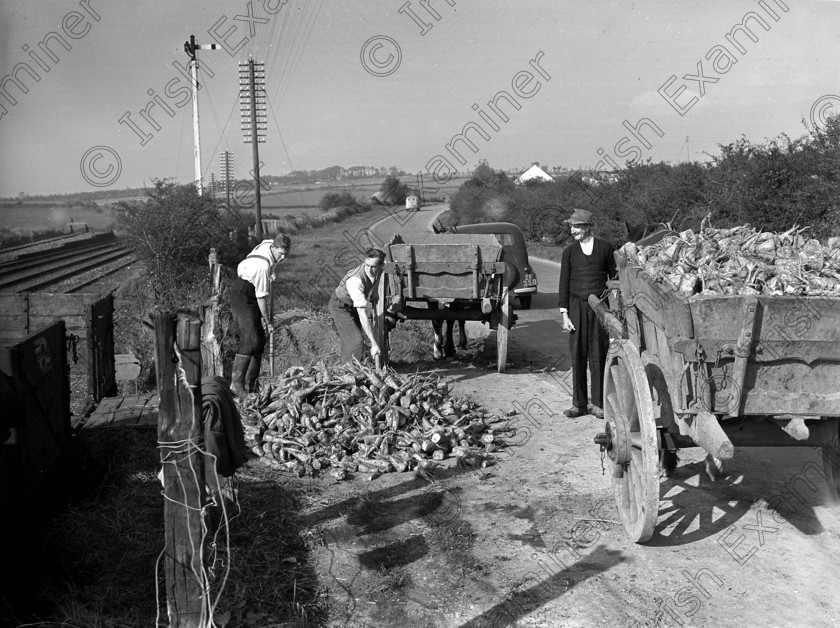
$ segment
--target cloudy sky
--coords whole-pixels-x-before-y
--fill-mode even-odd
[[[465,0],[342,0],[181,0],[177,2],[112,0],[0,0],[0,196],[134,187],[161,178],[194,179],[192,111],[183,45],[192,33],[199,44],[217,44],[220,48],[197,53],[204,68],[199,96],[202,169],[205,179],[218,170],[218,152],[232,150],[238,176],[248,176],[251,153],[240,132],[237,65],[251,55],[267,67],[268,141],[260,146],[264,173],[274,174],[339,165],[391,166],[445,176],[449,169],[466,170],[484,158],[495,168],[524,167],[535,161],[548,166],[587,167],[651,158],[655,161],[707,160],[721,145],[745,136],[752,141],[807,132],[804,124],[840,109],[840,2],[639,0],[598,2]]]

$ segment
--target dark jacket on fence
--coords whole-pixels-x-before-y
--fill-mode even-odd
[[[205,470],[212,469],[215,455],[215,469],[218,475],[224,477],[231,477],[236,470],[247,462],[245,438],[240,415],[230,388],[221,376],[204,377],[201,384],[202,402],[202,412],[205,429],[205,443],[208,454],[205,459]]]

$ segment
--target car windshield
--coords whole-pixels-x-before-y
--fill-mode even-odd
[[[511,246],[515,244],[515,241],[512,234],[506,233],[498,233],[494,234],[498,239],[503,246]]]

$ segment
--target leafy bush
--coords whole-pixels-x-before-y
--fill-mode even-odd
[[[504,220],[518,225],[529,239],[565,240],[569,228],[563,221],[574,208],[587,208],[595,214],[598,234],[619,243],[626,239],[625,220],[631,224],[671,222],[678,229],[698,229],[703,218],[710,214],[715,227],[729,227],[749,223],[770,231],[784,231],[795,225],[808,226],[816,238],[840,235],[840,119],[834,116],[822,127],[809,130],[803,137],[793,140],[785,136],[758,145],[744,138],[720,148],[720,153],[709,164],[689,163],[649,163],[627,165],[615,182],[588,186],[578,177],[516,186],[501,172],[495,172],[484,163],[477,167],[472,178],[463,184],[452,198],[450,206],[456,225],[499,220],[499,209],[504,208]]]
[[[129,243],[145,266],[147,282],[157,304],[181,307],[186,303],[194,304],[195,287],[203,285],[207,266],[207,258],[210,248],[215,248],[225,263],[236,263],[245,256],[252,245],[247,238],[249,219],[224,209],[209,197],[199,195],[194,185],[181,185],[159,179],[152,188],[146,190],[147,200],[139,203],[120,202],[117,209],[119,225]]]
[[[350,192],[345,190],[339,193],[337,192],[329,192],[324,194],[319,202],[319,206],[322,210],[326,211],[336,207],[355,207],[359,204],[356,198]]]
[[[50,229],[41,231],[37,231],[14,229],[15,230],[3,226],[0,230],[0,248],[5,247],[10,247],[65,235],[64,231],[60,229]]]
[[[383,181],[377,194],[380,201],[384,204],[393,206],[404,203],[408,192],[408,187],[399,180],[396,176],[389,175]]]

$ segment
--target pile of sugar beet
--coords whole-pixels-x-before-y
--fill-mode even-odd
[[[830,237],[825,244],[806,235],[807,229],[794,227],[783,233],[764,232],[746,225],[725,229],[703,228],[697,234],[689,229],[678,234],[665,236],[659,243],[648,246],[637,246],[630,242],[620,249],[627,255],[629,265],[643,268],[651,278],[685,295],[739,295],[750,294],[804,296],[840,296],[840,237]]]
[[[494,464],[494,453],[503,443],[498,435],[513,431],[505,418],[482,411],[475,403],[464,398],[451,398],[448,385],[434,374],[401,375],[389,368],[379,371],[359,363],[330,366],[320,362],[307,367],[293,366],[272,381],[264,382],[261,392],[248,396],[239,408],[250,449],[265,462],[301,477],[327,473],[341,481],[353,473],[361,473],[372,479],[383,473],[413,470],[426,478],[437,461],[454,457],[460,465],[483,467]]]

